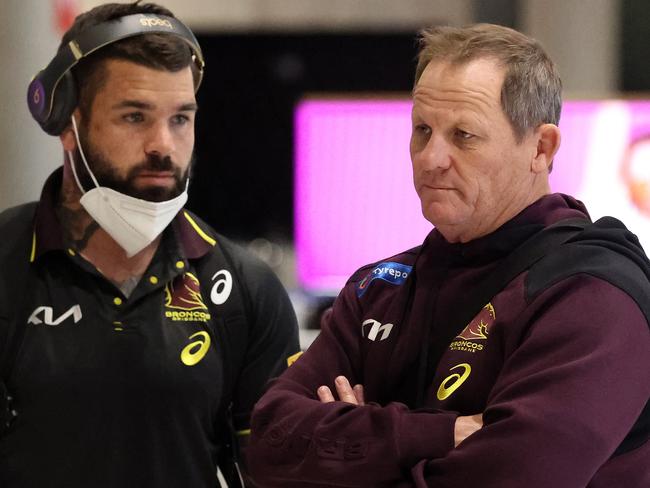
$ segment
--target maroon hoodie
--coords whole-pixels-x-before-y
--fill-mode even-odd
[[[527,293],[525,272],[496,294],[453,340],[442,344],[440,361],[429,366],[424,358],[441,345],[441,325],[452,319],[477,282],[495,270],[512,249],[545,226],[564,219],[588,217],[583,205],[569,197],[557,194],[542,198],[492,234],[464,244],[449,244],[435,229],[420,247],[359,270],[348,282],[323,323],[323,330],[308,351],[274,383],[255,407],[247,458],[253,479],[264,487],[318,486],[322,487],[571,488],[650,488],[650,441],[620,455],[613,455],[640,415],[650,395],[650,334],[647,321],[636,302],[623,290],[598,277],[582,273],[557,281],[532,297]],[[316,389],[325,383],[334,391],[333,379],[340,374],[365,387],[366,406],[357,406],[340,401],[324,404],[317,399]],[[454,424],[457,416],[484,413],[484,426],[454,449]]]

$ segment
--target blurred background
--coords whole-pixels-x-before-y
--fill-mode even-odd
[[[607,151],[608,128],[623,127],[617,155],[630,145],[633,125],[645,127],[650,135],[650,107],[642,100],[650,98],[650,72],[647,53],[650,46],[650,2],[643,0],[159,0],[195,31],[206,57],[206,74],[198,98],[200,107],[196,128],[196,164],[188,206],[221,232],[247,247],[272,266],[289,291],[303,329],[303,346],[308,345],[317,330],[319,312],[329,304],[340,287],[340,276],[322,287],[306,278],[313,249],[296,249],[296,235],[304,231],[322,246],[349,239],[336,224],[338,216],[318,213],[295,195],[315,182],[295,178],[313,164],[325,169],[331,187],[314,185],[316,191],[335,201],[335,188],[350,188],[345,172],[332,158],[342,159],[333,152],[318,158],[304,151],[318,142],[352,151],[363,160],[364,148],[341,142],[341,123],[368,123],[367,112],[349,114],[342,104],[333,114],[344,117],[330,137],[316,131],[319,112],[309,112],[309,103],[335,101],[399,101],[407,109],[415,62],[417,33],[421,28],[435,24],[463,25],[474,22],[491,22],[513,27],[540,40],[560,68],[567,100],[636,100],[633,109],[612,101],[580,111],[580,117],[571,119],[577,134],[584,128],[592,130],[590,138],[562,164],[579,164],[583,181],[591,181],[587,169],[602,174],[599,164],[582,163],[591,153]],[[25,101],[27,85],[34,74],[52,59],[61,35],[77,14],[104,2],[86,0],[2,0],[0,14],[5,23],[0,31],[2,107],[0,118],[0,209],[38,198],[45,177],[63,161],[59,140],[44,134],[30,116]],[[589,187],[570,186],[590,207],[619,216],[595,182]],[[407,158],[396,170],[410,178],[407,146],[385,126],[378,141]],[[634,165],[647,193],[650,189],[650,144],[646,143]],[[370,261],[402,251],[396,247],[386,254],[370,240],[365,246],[368,256],[349,263],[349,272]],[[361,195],[343,218],[363,219],[375,206]],[[415,196],[411,187],[406,185],[377,196],[392,203],[402,201],[402,195]],[[650,226],[650,217],[637,207],[630,228],[639,233]],[[414,247],[426,236],[427,228],[417,224],[409,242]],[[377,104],[370,111],[374,122],[388,120]],[[366,171],[372,172],[373,159],[369,161]],[[345,261],[343,254],[330,259]]]

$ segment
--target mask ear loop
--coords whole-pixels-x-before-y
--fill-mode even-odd
[[[95,186],[101,191],[100,185],[99,184],[93,173],[90,169],[86,159],[84,151],[79,138],[78,130],[74,114],[71,115],[71,119],[73,130],[79,151],[83,162]],[[71,151],[67,151],[74,177],[77,184],[82,194],[85,194],[86,192],[81,184],[76,171],[76,162]]]
[[[188,193],[190,181],[192,177],[193,161],[194,158],[192,157],[188,166],[187,172],[187,176],[185,189],[185,193]]]

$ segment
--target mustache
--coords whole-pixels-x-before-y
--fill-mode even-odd
[[[143,172],[154,172],[158,171],[163,172],[171,172],[180,173],[179,169],[172,160],[170,156],[166,156],[162,157],[156,154],[149,154],[144,161],[136,165],[130,171],[132,177]]]

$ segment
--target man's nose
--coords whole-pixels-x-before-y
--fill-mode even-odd
[[[433,134],[429,139],[420,153],[416,155],[420,168],[426,171],[443,170],[449,168],[451,163],[451,149],[448,142],[440,135]]]
[[[170,126],[165,122],[161,121],[153,125],[149,131],[148,138],[145,144],[145,153],[150,154],[157,154],[162,157],[170,156],[173,153],[175,146],[173,135]]]

